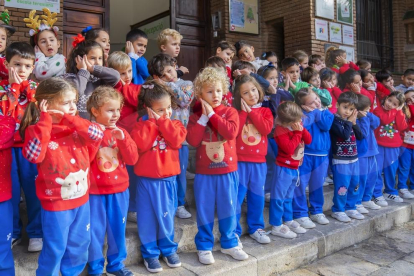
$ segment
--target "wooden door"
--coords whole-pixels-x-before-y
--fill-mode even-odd
[[[183,76],[183,78],[189,80],[193,80],[197,74],[204,65],[205,60],[209,57],[210,31],[209,1],[205,0],[171,0],[171,28],[176,29],[183,37],[180,54],[177,59],[178,65],[187,67],[190,73]]]
[[[75,36],[82,31],[85,27],[90,26],[94,28],[104,28],[109,30],[109,20],[110,16],[109,11],[109,0],[65,0],[63,3],[63,53],[67,58],[72,48],[72,37]]]

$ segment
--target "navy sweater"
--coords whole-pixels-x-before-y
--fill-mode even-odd
[[[332,159],[353,161],[358,158],[358,154],[356,140],[360,140],[364,138],[363,134],[360,129],[358,125],[353,125],[352,122],[343,119],[339,117],[339,115],[335,114],[333,123],[330,131]]]

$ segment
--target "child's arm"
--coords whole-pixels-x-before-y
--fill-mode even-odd
[[[248,114],[248,118],[252,120],[253,124],[260,133],[261,135],[266,136],[272,131],[273,125],[273,116],[269,108],[261,108],[259,109],[254,109],[249,113]],[[238,125],[241,126],[238,128],[242,129],[242,124]]]
[[[148,119],[148,120],[136,123],[132,131],[131,132],[131,136],[133,140],[136,144],[139,152],[145,152],[151,149],[152,149],[154,142],[159,134],[159,130],[157,125],[155,119]]]
[[[139,57],[136,53],[130,52],[132,53],[128,53],[129,58],[130,57],[132,65],[133,74],[133,78],[134,84],[143,84],[141,83],[145,81],[145,79],[149,77],[148,67],[148,63],[146,59],[142,56],[143,57]]]
[[[323,131],[328,131],[330,130],[334,119],[334,115],[327,109],[326,109],[322,111],[318,110],[314,110],[315,114],[315,122],[320,130]]]
[[[357,124],[353,125],[352,124],[352,128],[354,132],[354,134],[357,140],[361,140],[365,138],[365,137],[362,132],[360,128]]]
[[[369,136],[369,132],[371,131],[370,122],[370,118],[369,120],[368,114],[367,116],[359,118],[356,122],[359,127],[362,134],[363,138],[365,138]]]
[[[128,165],[135,165],[138,160],[138,151],[136,143],[134,142],[128,132],[122,129],[119,129],[120,132],[121,130],[124,138],[123,140],[117,139],[117,144],[123,161]]]
[[[141,85],[129,84],[131,85],[124,85],[122,88],[122,94],[124,98],[125,103],[127,103],[131,106],[135,107],[136,109],[138,106],[138,97],[141,89]]]
[[[396,114],[395,122],[396,122],[397,127],[398,131],[402,132],[408,128],[408,123],[407,125],[406,117],[402,111],[403,110],[398,110]]]
[[[367,117],[368,117],[370,122],[370,126],[371,130],[374,130],[379,127],[380,123],[380,119],[377,116],[370,112],[367,113]]]
[[[84,96],[86,88],[88,81],[90,78],[90,73],[88,70],[84,69],[80,69],[77,74],[68,73],[64,75],[64,78],[69,81],[73,83],[75,86],[75,87],[79,94],[79,97]]]
[[[120,81],[120,76],[119,72],[111,68],[96,65],[94,66],[93,67],[93,76],[97,77],[102,80],[102,81],[105,85],[109,85],[113,87]]]
[[[263,89],[266,92],[268,89],[270,85],[270,83],[265,79],[261,76],[257,74],[253,73],[250,73],[250,76],[254,77],[259,84]]]
[[[300,89],[304,88],[308,88],[309,86],[309,84],[308,83],[299,81],[299,82],[294,83],[295,88],[290,87],[289,90],[294,96]]]
[[[348,121],[342,120],[343,124],[338,120],[334,120],[330,131],[336,136],[340,137],[345,140],[349,139],[351,135],[352,129],[352,122]]]
[[[178,149],[181,148],[181,144],[185,141],[187,133],[187,131],[183,124],[178,120],[172,120],[163,118],[159,118],[156,122],[158,126],[160,132],[163,136],[166,142],[170,147],[174,149]]]
[[[284,88],[280,87],[278,87],[277,90],[277,95],[280,95],[280,101],[294,101],[294,98],[290,92],[285,90]]]
[[[311,135],[306,128],[303,128],[302,133],[302,139],[306,145],[309,145],[312,141],[312,137]]]
[[[239,126],[240,126],[239,128],[238,135],[240,135],[247,120],[248,114],[246,111],[240,110],[238,116],[239,114]]]
[[[6,149],[12,147],[14,141],[13,140],[14,135],[16,127],[16,123],[13,117],[0,115],[0,149]]]
[[[381,103],[384,98],[390,94],[389,88],[388,90],[382,83],[378,82],[376,82],[377,86],[376,94],[378,99],[377,100]]]
[[[296,149],[301,142],[302,140],[302,131],[293,131],[294,134],[291,138],[288,133],[290,131],[286,129],[281,130],[282,127],[278,126],[277,126],[274,133],[274,138],[279,148],[283,149],[284,152],[289,155],[293,155]]]
[[[238,134],[239,128],[239,120],[237,112],[234,108],[228,108],[229,112],[226,112],[226,117],[224,118],[214,113],[213,114],[209,119],[209,120],[212,125],[224,139],[228,140],[232,140],[236,138]]]
[[[312,90],[318,94],[320,98],[322,105],[326,106],[330,106],[332,103],[332,98],[328,90],[327,89],[313,88]]]
[[[65,58],[62,54],[57,54],[50,58],[47,57],[39,50],[36,54],[35,68],[34,68],[33,72],[36,77],[36,79],[40,81],[48,79],[53,77],[57,77],[61,76],[65,74]]]

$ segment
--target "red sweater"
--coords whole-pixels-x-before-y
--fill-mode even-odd
[[[297,170],[302,163],[303,158],[304,154],[305,144],[307,145],[311,143],[312,139],[311,134],[304,127],[302,131],[293,131],[280,125],[277,125],[274,133],[274,137],[276,142],[278,146],[278,154],[276,158],[276,165],[284,167]]]
[[[125,165],[135,165],[138,159],[138,153],[136,144],[125,130],[121,129],[124,134],[124,140],[119,140],[113,137],[112,133],[112,129],[106,129],[101,144],[97,153],[91,164],[90,177],[91,185],[90,190],[90,194],[111,194],[123,192],[129,187],[129,177]]]
[[[180,174],[179,150],[187,135],[187,131],[180,121],[160,118],[158,120],[152,119],[135,123],[135,125],[131,133],[131,137],[135,142],[138,148],[139,158],[134,168],[135,175],[151,178],[164,178]]]
[[[342,65],[339,69],[335,67],[330,68],[337,73],[340,74],[346,73],[345,72],[350,69],[355,69],[353,70],[359,71],[360,69],[359,67],[352,62],[350,62],[347,64]]]
[[[382,104],[382,102],[386,96],[388,96],[390,93],[389,89],[385,87],[382,83],[378,82],[375,83],[377,83],[376,98],[376,104],[377,106],[381,106]]]
[[[382,104],[375,109],[373,113],[380,119],[380,125],[375,131],[375,136],[378,144],[384,147],[388,147],[392,148],[399,147],[402,145],[401,133],[407,129],[407,124],[405,116],[401,110],[392,109],[394,110],[384,110]]]
[[[268,142],[267,135],[271,132],[273,125],[273,116],[269,108],[260,107],[258,108],[252,108],[250,113],[243,111],[239,111],[239,132],[236,140],[238,161],[247,162],[252,162],[261,163],[266,162],[266,158]]]
[[[329,92],[332,98],[332,103],[330,108],[329,109],[330,112],[334,114],[337,112],[337,106],[336,108],[337,101],[339,97],[343,92],[340,88],[336,87],[332,87],[334,88],[326,88]]]
[[[371,103],[371,107],[370,110],[373,111],[374,103],[376,99],[375,96],[375,91],[371,90],[368,90],[363,87],[361,87],[360,94],[361,94],[369,98]],[[352,91],[348,88],[346,88],[342,91],[345,92],[347,92]]]
[[[187,142],[192,146],[197,148],[196,157],[196,174],[224,174],[236,171],[237,165],[236,138],[239,132],[239,120],[237,112],[234,108],[221,105],[214,109],[214,114],[210,117],[206,127],[198,122],[201,116],[201,110],[196,111],[190,116],[190,120],[187,129],[188,129]]]
[[[9,76],[8,74],[8,70],[4,63],[6,60],[4,55],[1,55],[0,58],[0,80],[8,80]]]
[[[137,109],[138,107],[138,97],[141,89],[141,85],[137,85],[132,83],[128,85],[117,85],[116,88],[124,97],[124,104],[121,111],[120,118],[117,123],[117,125],[126,130],[130,133],[133,127],[137,121],[138,115]]]
[[[408,123],[408,126],[406,130],[403,135],[403,146],[410,149],[414,149],[414,105],[407,105],[411,113],[411,117]]]
[[[25,132],[25,140],[22,152],[24,157],[29,161],[37,164],[38,174],[36,181],[36,194],[40,201],[43,208],[48,211],[60,211],[74,209],[86,203],[89,199],[89,195],[88,191],[89,187],[90,155],[94,156],[98,150],[103,134],[99,126],[77,116],[64,115],[60,123],[56,124],[52,124],[52,117],[47,113],[42,112],[39,121],[34,125],[29,126]]]
[[[227,75],[229,79],[230,85],[233,85],[233,77],[231,73],[231,67],[226,65],[226,69]]]
[[[34,96],[37,87],[37,83],[33,81],[24,81],[20,84],[14,83],[11,85],[9,85],[8,79],[0,82],[1,108],[4,115],[10,116],[14,118],[16,122],[18,127],[19,127],[26,108]],[[23,142],[18,131],[16,131],[14,135],[14,147],[23,147]]]
[[[0,203],[11,199],[12,195],[11,167],[12,161],[12,155],[11,148],[14,142],[13,137],[15,130],[16,126],[16,122],[12,117],[0,115],[0,178]]]

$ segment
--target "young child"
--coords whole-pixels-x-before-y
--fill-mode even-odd
[[[99,124],[104,126],[103,138],[98,151],[90,166],[90,195],[89,202],[92,221],[90,226],[91,242],[88,251],[88,275],[98,275],[103,273],[105,260],[103,253],[103,249],[106,233],[108,247],[106,256],[107,262],[106,271],[111,274],[133,276],[132,272],[124,266],[123,262],[127,255],[125,235],[126,225],[125,217],[127,216],[129,196],[130,196],[128,188],[129,180],[126,165],[135,165],[138,159],[137,146],[126,130],[116,127],[117,121],[120,117],[120,112],[123,100],[122,95],[112,88],[107,86],[99,86],[91,95],[87,103],[87,109],[94,121]]]
[[[371,102],[371,107],[369,111],[371,112],[377,107],[376,100],[376,96],[377,84],[373,75],[369,71],[362,69],[359,71],[362,81],[362,87],[371,95],[368,97]]]
[[[66,69],[65,67],[66,59],[63,55],[58,53],[60,46],[60,41],[58,38],[59,27],[53,26],[57,20],[57,13],[51,13],[48,8],[43,8],[44,15],[42,15],[43,20],[36,20],[36,10],[32,10],[29,15],[29,18],[25,18],[24,21],[27,22],[26,26],[31,28],[29,32],[30,36],[30,42],[36,53],[35,67],[33,72],[37,80],[40,81],[53,77],[59,77],[64,75]]]
[[[341,222],[350,222],[351,218],[358,219],[364,219],[363,215],[356,211],[356,202],[347,201],[347,198],[351,192],[355,198],[358,193],[359,171],[358,154],[356,140],[363,140],[363,135],[359,127],[356,123],[358,112],[356,108],[358,101],[358,96],[353,92],[344,92],[339,97],[337,103],[337,113],[335,114],[333,123],[330,132],[331,141],[332,163],[331,167],[333,175],[334,189],[332,212],[331,216]]]
[[[105,62],[104,55],[104,51],[100,44],[94,41],[85,41],[82,36],[78,36],[73,45],[74,47],[72,50],[67,62],[67,72],[64,77],[66,79],[74,83],[76,88],[79,93],[79,100],[77,104],[77,108],[81,117],[84,118],[89,118],[86,108],[86,104],[89,97],[96,88],[101,85],[108,85],[113,87],[120,81],[120,75],[116,70],[102,66]]]
[[[237,168],[236,138],[239,132],[239,118],[235,109],[221,104],[222,95],[228,88],[228,80],[225,74],[215,68],[206,68],[195,78],[194,85],[196,94],[202,106],[195,110],[189,119],[187,140],[190,145],[197,148],[196,157],[196,174],[194,182],[194,193],[197,211],[197,222],[198,232],[195,237],[195,242],[198,252],[198,258],[201,263],[207,265],[215,262],[212,252],[214,241],[213,233],[215,208],[216,206],[220,233],[221,235],[220,241],[222,253],[231,255],[234,259],[244,260],[249,257],[238,244],[238,238],[235,233],[236,223],[236,209],[233,204],[237,204],[237,188],[239,180]]]
[[[244,40],[240,40],[234,45],[236,50],[236,55],[240,60],[250,62],[255,67],[255,71],[257,71],[260,67],[265,66],[269,63],[267,60],[262,60],[259,58],[254,56],[254,48],[251,44]]]
[[[278,58],[275,52],[271,51],[267,51],[269,52],[265,52],[260,56],[261,60],[267,60],[268,62],[273,64],[276,68],[277,70],[278,64]]]
[[[254,65],[250,62],[239,60],[238,60],[232,64],[232,76],[236,78],[236,77],[241,75],[244,74],[249,75],[255,78],[256,80],[261,86],[265,93],[271,94],[275,94],[276,92],[276,88],[270,85],[270,83],[261,76],[258,74],[256,74],[257,71]]]
[[[148,66],[149,72],[154,79],[162,81],[173,91],[174,97],[174,101],[177,105],[177,108],[173,109],[171,117],[172,120],[178,120],[182,123],[184,127],[187,127],[190,115],[190,106],[194,98],[194,90],[192,81],[187,81],[177,78],[177,71],[175,70],[176,60],[167,54],[158,54],[151,60]],[[176,212],[176,216],[183,219],[191,218],[191,214],[185,208],[185,199],[187,184],[186,174],[188,165],[189,155],[189,151],[186,140],[184,141],[182,146],[179,150],[179,156],[181,172],[177,177],[177,189],[178,207]]]
[[[315,91],[318,95],[320,99],[323,106],[326,107],[331,107],[332,103],[332,97],[329,91],[326,89],[321,88],[321,80],[320,75],[318,71],[312,67],[308,67],[303,70],[301,74],[301,78],[303,82],[307,82],[311,87],[313,91]]]
[[[144,83],[149,76],[148,68],[148,64],[147,60],[143,56],[146,52],[148,41],[148,37],[146,33],[139,29],[133,29],[127,33],[126,38],[126,45],[125,50],[131,59],[133,72],[133,83],[139,85]]]
[[[283,59],[281,66],[282,64],[282,73],[284,77],[285,81],[285,82],[280,83],[279,86],[284,88],[284,89],[289,91],[293,96],[302,88],[306,88],[309,87],[309,84],[305,82],[299,80],[300,76],[300,65],[298,61],[294,58],[290,57]]]
[[[298,222],[293,220],[292,201],[295,187],[299,184],[299,171],[298,169],[302,162],[304,145],[310,144],[312,140],[310,133],[302,126],[301,119],[303,115],[302,111],[299,106],[292,102],[285,102],[280,104],[277,110],[277,124],[274,134],[274,138],[278,146],[278,151],[276,159],[276,171],[273,178],[272,183],[270,199],[269,216],[269,222],[272,226],[271,234],[290,239],[298,237],[296,233],[305,233],[306,231]],[[284,222],[282,225],[282,218]]]
[[[225,73],[226,71],[227,76],[231,75],[231,68],[229,74],[227,70],[229,67],[224,63],[223,59],[218,56],[214,56],[209,58],[208,58],[205,63],[205,67],[211,67],[223,69]],[[228,91],[227,93],[223,95],[223,97],[222,104],[228,107],[232,107],[233,97],[233,95],[231,91]],[[233,78],[229,78],[230,84],[229,90],[231,89],[231,86],[233,82]]]
[[[331,106],[329,107],[330,113],[331,111],[334,115],[337,111],[337,100],[342,93],[341,89],[337,87],[337,75],[334,71],[329,68],[322,68],[319,73],[321,81],[321,87],[329,91],[330,95],[331,95],[332,101]]]
[[[173,109],[177,107],[174,95],[170,88],[157,81],[148,81],[143,84],[139,99],[139,111],[141,116],[147,113],[148,120],[136,122],[131,135],[138,148],[139,158],[134,170],[138,177],[138,181],[136,197],[137,207],[137,220],[138,234],[141,241],[141,252],[144,259],[144,264],[149,272],[159,272],[163,270],[158,259],[161,253],[167,265],[173,268],[181,266],[180,260],[176,252],[178,245],[174,241],[174,218],[177,205],[176,176],[180,174],[179,150],[186,137],[187,131],[180,121],[170,119]],[[151,164],[150,169],[147,164]]]
[[[15,275],[13,255],[11,248],[11,241],[10,237],[13,230],[13,207],[11,199],[12,197],[12,182],[11,175],[12,153],[11,149],[15,140],[13,138],[16,127],[16,121],[11,117],[0,114],[0,165],[2,169],[0,172],[0,211],[2,215],[2,226],[0,229],[0,234],[3,238],[0,241],[0,265],[0,275]]]
[[[337,73],[339,74],[343,74],[345,72],[349,69],[353,69],[357,71],[360,69],[359,67],[352,62],[347,60],[347,55],[345,50],[337,48],[333,46],[332,46],[327,49],[325,59],[327,67],[331,68],[333,70]]]
[[[371,63],[369,61],[365,60],[361,59],[363,60],[358,60],[356,64],[361,70],[365,70],[369,72],[371,72]]]
[[[309,67],[312,67],[318,71],[318,72],[325,68],[326,68],[325,62],[322,56],[317,54],[314,54],[309,56]]]
[[[303,114],[303,127],[308,130],[312,138],[312,142],[305,146],[303,162],[299,169],[299,185],[294,189],[293,206],[293,217],[304,229],[310,229],[316,226],[312,221],[324,225],[329,223],[323,212],[324,197],[323,192],[323,186],[329,162],[328,156],[330,148],[330,136],[329,131],[335,116],[327,109],[322,107],[321,99],[315,91],[310,88],[304,88],[299,90],[295,97],[295,103],[302,108]],[[309,196],[310,210],[308,210],[308,205],[306,197],[306,187],[309,186]],[[310,219],[307,212],[310,211]]]
[[[363,83],[361,75],[359,71],[356,71],[352,69],[347,70],[347,71],[340,75],[339,82],[340,87],[344,93],[345,92],[351,91],[355,93],[364,95],[369,98],[370,102],[374,102],[375,100],[375,92],[372,90],[369,91],[363,87]]]
[[[378,106],[374,111],[374,113],[380,120],[380,125],[375,131],[375,135],[378,145],[379,154],[377,155],[378,173],[373,196],[374,196],[374,202],[383,208],[389,204],[385,200],[389,200],[400,203],[404,200],[398,195],[398,191],[395,187],[395,178],[398,166],[398,160],[400,149],[402,145],[402,139],[400,133],[407,129],[406,117],[402,110],[405,103],[405,98],[403,94],[397,91],[393,92],[384,99],[382,105]],[[382,192],[384,184],[385,186],[384,193]],[[384,180],[383,182],[382,173],[384,173]]]
[[[5,65],[5,56],[4,54],[8,43],[9,38],[13,35],[15,31],[14,27],[9,25],[10,19],[10,17],[7,9],[0,13],[0,81],[6,79],[8,79],[8,70]]]
[[[308,68],[309,64],[309,57],[305,52],[301,50],[296,50],[292,55],[292,57],[299,61],[300,67],[299,65],[301,74],[302,73],[304,69]]]
[[[12,167],[12,173],[13,194],[12,198],[13,210],[13,235],[12,246],[19,244],[21,241],[22,224],[20,220],[20,212],[19,207],[21,196],[20,192],[22,187],[24,193],[27,206],[28,223],[26,229],[29,239],[29,252],[36,252],[42,250],[42,230],[40,212],[40,203],[35,191],[35,179],[38,174],[36,165],[32,164],[23,158],[22,152],[23,140],[18,131],[14,133],[14,143],[12,151],[13,160]],[[34,67],[35,55],[33,48],[28,43],[22,42],[14,42],[7,47],[5,64],[9,73],[9,78],[1,81],[0,85],[4,91],[0,91],[1,95],[1,110],[3,115],[14,117],[18,130],[25,110],[32,99],[36,92],[37,83],[29,79]]]
[[[101,45],[102,48],[104,52],[104,61],[106,62],[109,56],[110,50],[110,38],[108,33],[105,29],[101,28],[93,28],[89,26],[84,29],[83,29],[81,34],[84,36],[86,41],[94,41]]]
[[[391,92],[396,91],[395,87],[394,86],[394,82],[392,74],[389,70],[384,69],[379,71],[375,74],[376,81],[377,79],[376,86],[376,96],[377,106],[380,106],[385,98],[390,95]]]
[[[400,92],[405,93],[408,89],[413,88],[414,88],[414,69],[407,69],[406,71],[405,69],[403,76],[401,76],[402,83],[394,88]]]
[[[235,99],[234,106],[238,111],[239,115],[239,132],[236,141],[239,180],[237,200],[237,223],[236,234],[240,237],[243,231],[239,222],[241,214],[241,206],[247,193],[247,216],[248,232],[253,239],[260,243],[270,243],[270,239],[266,234],[264,230],[264,220],[263,216],[264,202],[264,188],[266,177],[266,168],[267,136],[271,131],[273,126],[273,117],[269,108],[261,107],[264,96],[262,89],[253,77],[247,75],[243,75],[237,78],[237,83],[233,90]]]
[[[221,58],[225,63],[226,67],[226,71],[230,81],[230,85],[232,85],[233,79],[233,75],[232,77],[231,72],[232,60],[235,54],[235,48],[233,45],[226,41],[220,41],[217,46],[215,55]]]
[[[20,133],[25,141],[22,152],[24,157],[32,163],[37,164],[39,173],[36,179],[36,193],[41,202],[41,213],[43,236],[43,249],[40,254],[38,261],[37,275],[58,275],[60,271],[62,275],[80,275],[88,261],[88,248],[91,240],[90,231],[89,180],[90,158],[96,154],[103,135],[100,127],[76,115],[77,90],[62,78],[51,78],[44,81],[38,86],[35,98],[27,108],[21,124]]]
[[[183,36],[177,31],[176,30],[167,28],[167,29],[162,30],[158,36],[157,40],[159,48],[161,52],[162,53],[167,54],[174,58],[177,58],[180,52],[181,42],[183,38]],[[176,66],[177,72],[177,77],[180,78],[185,74],[189,73],[189,71],[186,67],[182,66],[178,67],[178,65]]]

